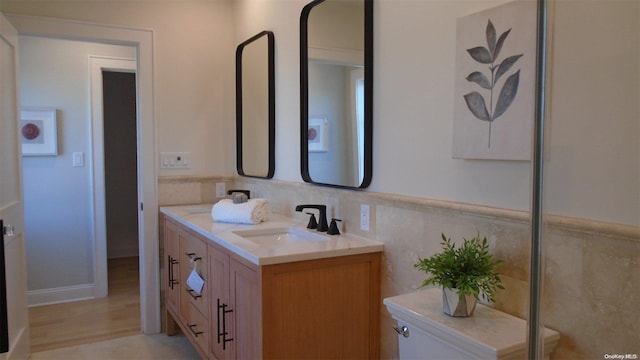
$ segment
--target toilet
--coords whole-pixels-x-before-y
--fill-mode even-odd
[[[441,300],[442,293],[440,288],[429,288],[411,293],[384,299],[384,305],[397,323],[391,331],[397,332],[400,359],[523,359],[527,358],[527,321],[518,318],[484,305],[478,303],[472,316],[467,318],[451,317],[443,313]],[[544,328],[544,359],[549,359],[560,337],[558,332]]]

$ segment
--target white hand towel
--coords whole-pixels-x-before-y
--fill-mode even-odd
[[[212,209],[212,217],[214,221],[220,222],[242,224],[258,224],[269,219],[271,211],[271,206],[267,199],[257,198],[255,199],[250,199],[244,203],[235,204],[231,199],[224,199],[215,204]]]

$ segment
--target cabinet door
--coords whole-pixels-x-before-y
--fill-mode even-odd
[[[211,351],[214,357],[219,360],[232,358],[231,349],[231,342],[224,340],[232,338],[229,331],[225,328],[230,328],[227,319],[230,319],[230,313],[224,313],[230,305],[228,293],[229,289],[229,256],[221,249],[213,245],[209,245],[208,250],[209,276],[210,280],[209,285],[210,296],[211,332]]]
[[[213,356],[218,359],[256,359],[261,358],[261,305],[259,276],[256,270],[243,264],[235,259],[225,250],[211,244],[208,248],[208,255],[210,283],[211,333],[212,333],[211,348]]]
[[[234,340],[234,350],[233,358],[238,359],[257,359],[262,358],[262,342],[261,301],[260,284],[258,272],[251,268],[231,258],[230,265],[230,281],[229,285],[230,295],[230,301],[233,306],[233,313],[232,332]]]
[[[179,254],[178,229],[176,224],[168,220],[164,220],[165,227],[164,229],[166,261],[165,266],[165,287],[167,306],[176,312],[179,312],[180,277]]]
[[[380,313],[380,254],[361,254],[349,256],[263,266],[261,275],[262,297],[263,344],[262,355],[266,358],[281,358],[296,359],[309,357],[327,359],[379,359]]]

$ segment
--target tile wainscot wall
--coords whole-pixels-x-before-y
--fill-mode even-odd
[[[385,247],[382,269],[382,298],[412,292],[421,285],[424,275],[412,267],[419,257],[428,257],[440,250],[441,232],[458,241],[465,237],[486,236],[495,255],[505,261],[500,271],[505,289],[498,293],[495,308],[521,318],[527,318],[529,286],[530,215],[526,212],[388,194],[346,190],[300,183],[239,177],[160,177],[159,182],[159,205],[210,204],[216,202],[216,183],[224,183],[226,189],[249,189],[254,197],[263,197],[270,200],[274,212],[300,219],[301,223],[306,223],[307,215],[294,212],[295,205],[305,203],[327,204],[328,216],[342,219],[344,231],[383,242]],[[542,318],[545,325],[561,333],[561,339],[553,355],[554,359],[602,359],[605,354],[640,353],[640,318],[637,307],[640,302],[639,282],[640,228],[631,226],[549,215],[544,220],[545,271],[542,307]],[[382,359],[398,358],[397,334],[390,327],[395,323],[382,306]],[[360,204],[370,205],[370,232],[360,231]]]

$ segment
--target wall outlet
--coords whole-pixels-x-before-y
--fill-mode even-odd
[[[225,183],[223,182],[219,183],[216,183],[216,197],[219,198],[223,198],[226,196]]]
[[[364,204],[360,204],[360,229],[363,231],[367,231],[367,233],[370,229],[370,209],[369,205]]]

